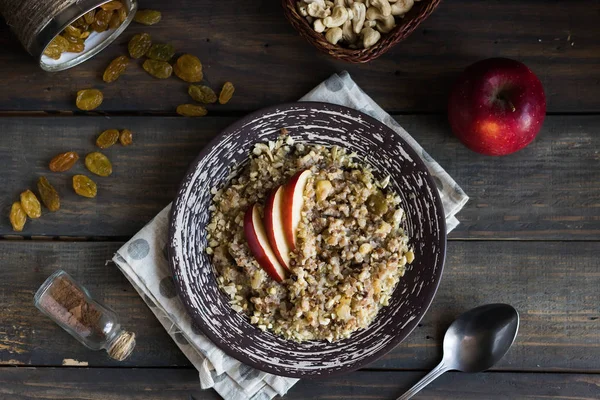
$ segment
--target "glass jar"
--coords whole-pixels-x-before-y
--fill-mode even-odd
[[[111,358],[121,361],[129,357],[135,346],[135,334],[122,329],[115,312],[93,299],[89,292],[64,271],[58,270],[47,279],[38,290],[34,298],[34,303],[36,307],[84,345],[93,350],[106,350]]]

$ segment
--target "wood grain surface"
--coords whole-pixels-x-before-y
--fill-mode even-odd
[[[40,219],[28,222],[22,236],[130,237],[172,200],[189,164],[212,137],[235,119],[214,116],[200,119],[157,117],[0,117],[0,129],[4,139],[0,146],[0,159],[4,160],[4,167],[0,171],[3,193],[0,197],[0,235],[13,235],[7,216],[11,205],[26,188],[34,188],[38,176],[45,175],[62,195],[62,209],[55,213],[47,213]],[[458,217],[462,224],[449,236],[454,239],[560,239],[595,240],[600,238],[600,218],[597,211],[600,206],[600,135],[600,116],[549,116],[538,138],[524,150],[507,157],[491,157],[479,155],[467,149],[451,135],[444,116],[417,115],[395,117],[449,173],[471,198]],[[131,147],[114,146],[104,151],[113,163],[113,175],[108,178],[93,177],[99,188],[97,199],[84,199],[74,193],[71,186],[72,174],[88,173],[82,162],[66,174],[51,173],[46,165],[55,154],[70,150],[78,151],[82,159],[88,152],[95,151],[94,140],[101,131],[110,128],[130,128],[134,133],[134,143]]]
[[[102,71],[114,57],[126,53],[126,43],[136,33],[148,31],[156,42],[169,42],[180,52],[190,52],[199,56],[204,64],[207,82],[217,88],[227,79],[237,85],[236,94],[229,105],[211,108],[218,110],[253,110],[264,106],[295,100],[331,74],[347,69],[363,89],[388,111],[405,112],[445,111],[448,93],[453,81],[466,66],[480,59],[499,56],[519,59],[527,64],[540,78],[547,92],[549,112],[600,112],[600,33],[598,0],[526,0],[509,2],[500,0],[447,0],[407,39],[378,60],[366,65],[352,65],[332,59],[320,53],[296,33],[285,19],[279,2],[272,0],[246,1],[177,0],[171,1],[145,0],[141,7],[163,11],[163,20],[152,28],[134,24],[111,46],[94,59],[69,71],[52,74],[43,72],[32,57],[26,53],[5,24],[0,24],[0,75],[3,85],[3,94],[0,98],[0,111],[75,111],[74,98],[76,91],[88,87],[104,89],[105,100],[99,112],[152,112],[173,113],[177,105],[187,101],[186,85],[174,78],[163,81],[153,79],[142,70],[139,62],[132,63],[126,74],[115,83],[107,85],[100,80]]]
[[[222,399],[213,391],[200,391],[198,382],[197,371],[189,369],[130,369],[114,368],[98,369],[76,368],[0,368],[0,396],[14,400],[28,400],[41,398],[67,400],[105,400],[109,399],[146,400],[213,400]],[[511,400],[515,399],[548,400],[597,400],[600,375],[581,374],[505,373],[489,373],[469,374],[449,372],[439,378],[419,394],[415,399],[432,400]],[[424,373],[407,371],[385,372],[361,371],[344,376],[325,380],[301,381],[289,391],[285,398],[291,400],[311,399],[320,400],[342,400],[393,399],[400,395],[422,377]]]
[[[598,361],[600,357],[600,275],[598,271],[597,255],[600,251],[600,243],[571,242],[454,241],[449,244],[446,267],[439,291],[428,313],[408,339],[387,355],[368,367],[376,369],[422,370],[432,368],[441,358],[441,344],[445,330],[455,317],[463,311],[485,303],[507,302],[515,306],[521,315],[520,333],[512,349],[494,369],[510,371],[575,371],[600,372]],[[147,307],[114,264],[108,262],[121,243],[14,241],[0,241],[0,262],[3,278],[0,282],[0,321],[9,321],[0,332],[0,364],[61,366],[65,359],[75,359],[93,366],[189,366],[187,361]],[[64,269],[85,286],[98,298],[116,311],[125,327],[137,333],[138,345],[132,357],[123,363],[112,362],[105,353],[88,351],[32,306],[33,295],[46,277],[59,268]]]

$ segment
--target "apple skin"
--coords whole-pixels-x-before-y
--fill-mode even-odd
[[[491,58],[474,63],[465,69],[453,87],[448,104],[448,117],[453,132],[465,146],[478,153],[497,156],[511,154],[527,146],[536,136],[541,128],[546,112],[546,99],[541,82],[531,70],[521,62],[504,58]]]
[[[244,217],[244,232],[247,243],[250,250],[256,259],[259,265],[277,282],[282,282],[285,278],[285,270],[278,261],[269,243],[257,204],[253,204],[247,210]]]
[[[290,248],[285,234],[285,230],[283,222],[283,209],[284,186],[278,186],[269,195],[265,203],[264,214],[264,226],[272,249],[281,265],[290,271]]]

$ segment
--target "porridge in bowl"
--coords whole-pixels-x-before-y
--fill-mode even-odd
[[[256,144],[247,164],[222,187],[213,189],[213,202],[210,208],[211,219],[207,229],[208,246],[206,250],[212,259],[220,289],[227,295],[234,310],[246,314],[253,325],[294,341],[317,340],[337,341],[370,324],[381,307],[386,306],[408,263],[413,262],[414,254],[408,246],[408,238],[402,226],[404,212],[400,207],[400,197],[386,189],[388,179],[377,180],[369,166],[356,160],[356,155],[347,153],[342,147],[297,143],[284,131],[275,142]]]

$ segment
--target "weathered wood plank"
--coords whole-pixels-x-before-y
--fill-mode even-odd
[[[106,96],[101,111],[150,111],[173,112],[178,104],[187,101],[184,84],[174,78],[164,81],[153,80],[135,62],[117,83],[105,86],[99,76],[111,59],[125,52],[127,42],[134,33],[149,32],[156,41],[172,43],[180,52],[193,52],[203,60],[208,81],[215,87],[229,79],[237,85],[234,101],[218,110],[250,110],[273,104],[295,100],[332,73],[347,69],[362,87],[388,111],[445,111],[449,88],[459,72],[472,62],[489,57],[510,57],[522,60],[539,75],[548,95],[548,110],[552,112],[600,112],[600,41],[597,2],[582,0],[544,2],[539,0],[503,1],[454,0],[442,3],[439,8],[414,34],[383,57],[367,65],[353,65],[337,61],[320,53],[297,34],[285,19],[279,3],[268,0],[245,2],[234,1],[184,0],[174,1],[146,0],[142,7],[160,9],[165,16],[159,25],[149,27],[134,25],[113,45],[96,58],[70,71],[53,74],[43,72],[9,32],[6,25],[0,24],[0,74],[3,84],[3,94],[0,98],[0,110],[75,110],[74,95],[77,90],[92,86],[103,88]]]
[[[200,391],[197,372],[189,369],[139,369],[109,368],[105,369],[69,368],[0,368],[0,394],[13,400],[40,399],[82,400],[109,399],[214,400],[222,398],[212,390]],[[534,400],[563,399],[594,400],[599,397],[600,375],[520,373],[490,373],[468,374],[451,372],[444,375],[422,391],[416,398],[433,400],[508,399],[530,399]],[[424,374],[419,372],[385,372],[363,371],[324,380],[301,381],[292,388],[284,398],[291,400],[300,399],[342,399],[346,400],[373,399],[393,399],[400,395]]]
[[[596,256],[600,251],[600,242],[572,242],[452,241],[449,246],[446,269],[437,297],[421,324],[405,342],[369,368],[401,369],[431,369],[441,357],[441,345],[445,329],[457,315],[466,310],[485,303],[502,302],[513,304],[519,311],[522,319],[519,335],[513,347],[495,369],[513,371],[577,371],[600,372],[597,361],[600,357],[600,275]],[[0,262],[3,278],[0,282],[0,364],[60,366],[65,358],[87,362],[92,366],[185,366],[189,364],[114,264],[105,263],[120,245],[115,243],[12,241],[0,241]],[[124,326],[139,334],[138,346],[131,358],[122,364],[111,361],[104,353],[88,351],[31,306],[34,292],[49,274],[62,267],[88,288],[98,298],[117,311]]]
[[[3,194],[0,198],[0,235],[9,235],[13,233],[6,216],[12,203],[26,187],[34,188],[38,175],[47,175],[63,196],[62,210],[28,223],[22,235],[49,236],[127,237],[132,235],[172,200],[188,165],[211,138],[231,122],[231,118],[212,117],[198,120],[180,118],[146,117],[129,118],[121,117],[11,117],[0,119],[0,130],[3,134],[3,141],[0,145],[0,158],[5,163],[0,172]],[[457,181],[472,199],[458,216],[462,223],[450,238],[571,239],[600,239],[600,219],[597,212],[600,202],[600,156],[598,152],[600,145],[600,116],[549,116],[538,139],[524,150],[508,157],[491,157],[479,155],[468,150],[451,135],[444,116],[414,116],[397,116],[398,120]],[[71,187],[71,176],[76,173],[87,173],[83,164],[62,175],[48,172],[47,163],[54,155],[67,150],[76,150],[83,156],[94,149],[93,140],[102,129],[128,127],[134,131],[134,145],[127,148],[116,146],[105,151],[114,164],[114,174],[108,178],[96,178],[100,193],[95,200],[84,199],[74,194]]]

